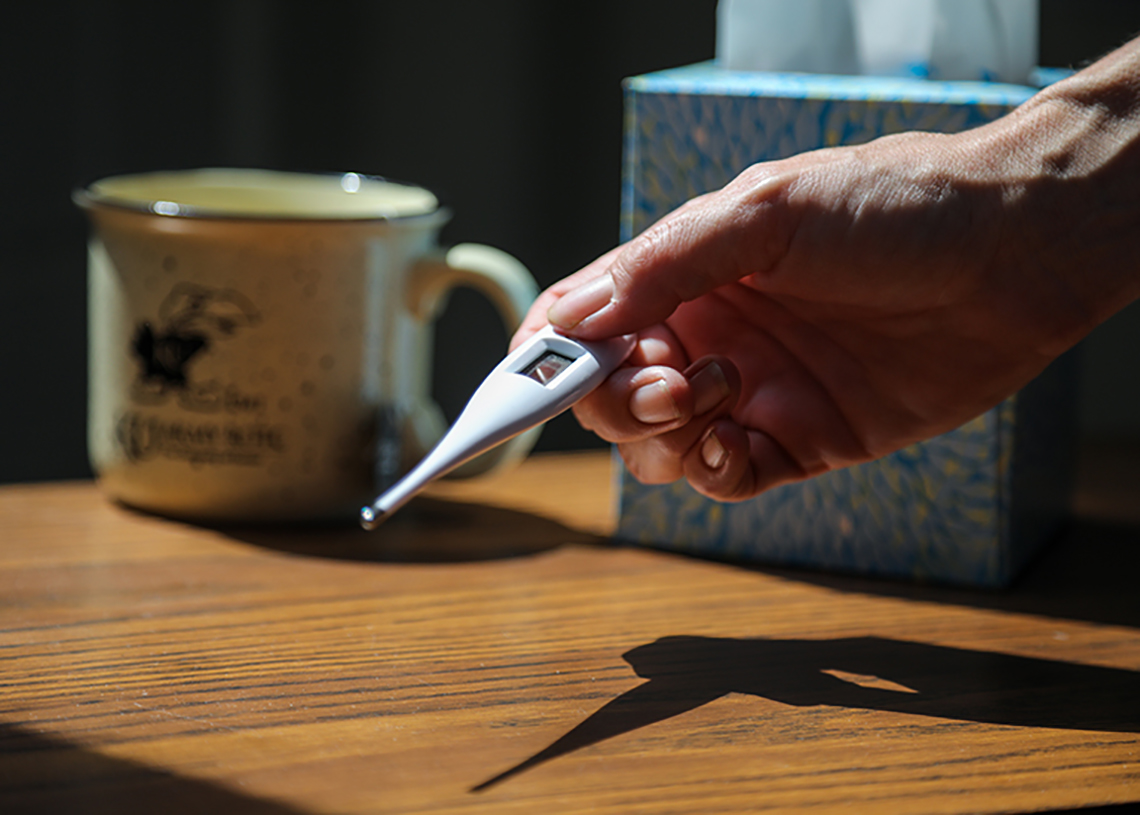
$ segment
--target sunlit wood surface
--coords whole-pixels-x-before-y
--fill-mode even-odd
[[[434,813],[1009,812],[1140,801],[1140,529],[1135,465],[1081,492],[1082,519],[1012,592],[983,593],[708,562],[613,544],[603,536],[613,525],[608,457],[594,453],[536,458],[512,474],[436,489],[372,535],[353,529],[210,529],[149,517],[107,503],[90,483],[0,487],[0,812],[165,813]]]

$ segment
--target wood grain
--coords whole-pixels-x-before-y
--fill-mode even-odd
[[[614,524],[606,453],[536,457],[515,472],[466,484],[441,485],[371,536],[354,529],[209,529],[141,515],[107,503],[89,483],[0,488],[0,812],[379,812],[422,813],[866,811],[895,813],[1028,811],[1140,800],[1140,611],[1133,585],[1137,528],[1101,518],[1084,521],[1015,591],[990,594],[708,562],[613,544],[604,537]],[[1105,562],[1081,569],[1082,552]]]

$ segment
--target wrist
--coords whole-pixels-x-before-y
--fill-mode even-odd
[[[1073,77],[1042,91],[1009,116],[978,132],[990,170],[1000,179],[1003,201],[1005,246],[1002,261],[1020,267],[1026,286],[1042,286],[1059,297],[1055,341],[1066,348],[1140,295],[1140,48],[1129,45]]]

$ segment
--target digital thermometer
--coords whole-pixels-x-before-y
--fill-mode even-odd
[[[592,391],[627,358],[636,344],[636,335],[628,335],[597,342],[585,342],[561,336],[548,325],[501,361],[478,388],[459,417],[443,438],[422,461],[398,482],[361,511],[361,522],[365,529],[374,529],[389,515],[409,500],[432,480],[443,475],[474,457],[519,434],[560,414]]]

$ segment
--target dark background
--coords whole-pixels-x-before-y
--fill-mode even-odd
[[[0,22],[0,146],[0,482],[88,476],[85,448],[86,350],[85,223],[68,198],[73,187],[113,173],[207,166],[257,166],[281,169],[366,172],[421,183],[438,192],[456,213],[444,234],[446,242],[479,241],[506,249],[525,263],[544,287],[611,247],[617,238],[622,113],[620,79],[639,73],[709,59],[715,51],[715,0],[579,0],[569,3],[518,0],[306,3],[263,0],[181,3],[79,1],[11,4]],[[1140,398],[1134,349],[1140,347],[1140,314],[1134,306],[1107,324],[1088,341],[1082,423],[1086,436],[1140,436]],[[1041,0],[1041,65],[1079,66],[1140,32],[1140,4],[1134,0]],[[436,394],[450,417],[503,353],[506,338],[488,304],[462,291],[452,300],[437,339],[439,356],[452,362],[436,373]],[[598,444],[566,415],[547,428],[539,449],[564,449]],[[474,345],[461,339],[472,334],[486,339]]]

